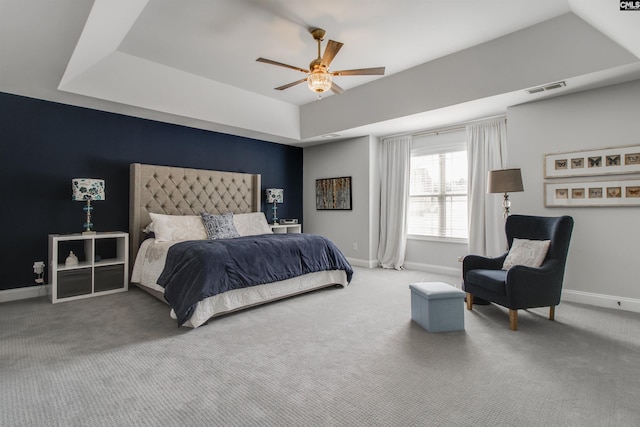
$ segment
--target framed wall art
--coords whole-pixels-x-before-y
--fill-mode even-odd
[[[544,175],[545,178],[552,178],[605,175],[640,173],[640,145],[631,146],[617,147],[561,153],[545,154]]]
[[[316,179],[316,210],[352,210],[351,177],[341,177],[337,178]]]
[[[620,206],[640,206],[640,179],[626,179],[620,180],[579,182],[545,183],[545,207],[579,207]]]

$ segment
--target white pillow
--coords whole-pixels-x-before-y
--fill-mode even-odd
[[[166,241],[201,240],[207,240],[207,234],[200,215],[170,215],[151,213],[150,214],[153,225],[152,229],[155,236],[155,240],[159,242]]]
[[[512,246],[504,262],[502,269],[506,270],[515,265],[522,265],[530,267],[540,267],[544,261],[550,245],[550,240],[531,240],[514,238],[513,241]]]
[[[247,236],[265,234],[271,234],[272,230],[268,224],[264,212],[251,212],[253,213],[235,214],[233,216],[233,220],[236,228],[240,236]]]

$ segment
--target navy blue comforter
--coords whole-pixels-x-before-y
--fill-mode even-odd
[[[158,284],[165,288],[164,296],[177,315],[178,325],[183,325],[191,316],[197,303],[204,299],[230,290],[289,279],[304,274],[326,270],[346,270],[347,278],[351,282],[353,270],[341,251],[328,239],[321,236],[309,234],[267,234],[229,239],[189,241],[177,243],[169,249],[164,269],[158,280]]]

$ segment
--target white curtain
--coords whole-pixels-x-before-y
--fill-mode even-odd
[[[380,224],[380,235],[378,251],[378,261],[380,266],[384,268],[391,268],[399,270],[403,268],[406,248],[407,220],[407,213],[410,181],[411,135],[393,138],[383,139],[381,149],[381,201]]]
[[[492,194],[487,194],[487,171],[506,168],[506,118],[468,124],[466,128],[467,136],[467,148],[469,167],[468,187],[469,195],[468,207],[469,217],[469,253],[486,256],[496,256],[505,252],[506,244],[502,203],[502,195]]]

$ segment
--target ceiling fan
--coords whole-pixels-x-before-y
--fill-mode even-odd
[[[333,40],[329,40],[326,47],[323,55],[321,57],[321,44],[325,35],[325,30],[318,28],[314,28],[309,31],[313,37],[317,42],[318,46],[318,57],[310,62],[309,70],[260,57],[256,61],[283,67],[293,69],[308,74],[305,78],[282,86],[276,87],[275,90],[283,90],[291,87],[306,81],[311,90],[319,94],[331,90],[338,95],[345,91],[333,81],[333,76],[375,75],[384,75],[385,67],[358,69],[335,71],[329,71],[329,66],[343,45],[344,44]]]

